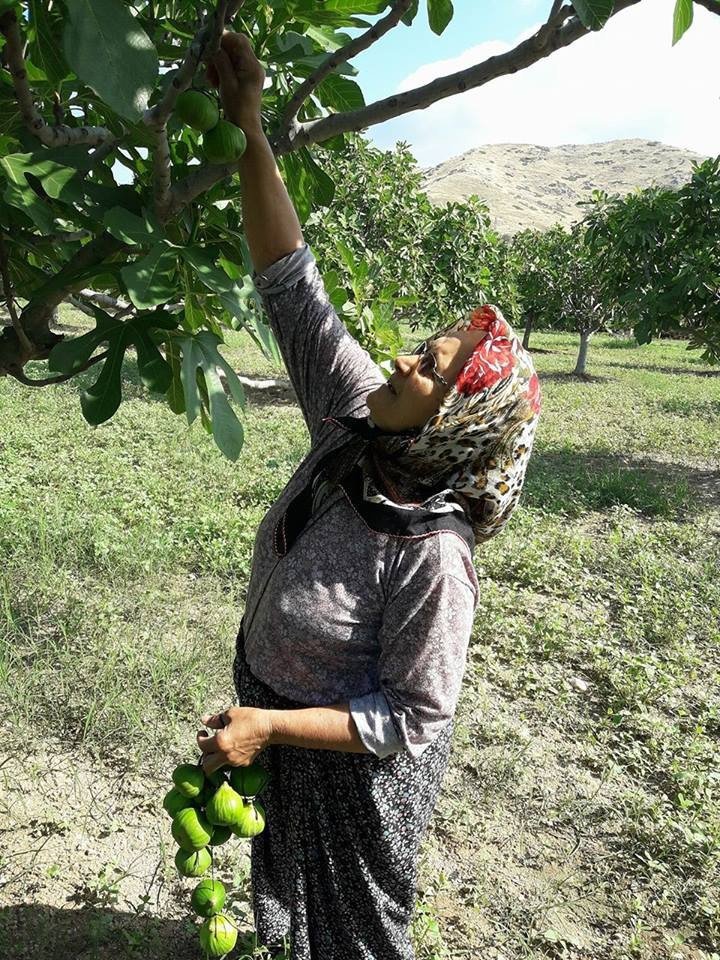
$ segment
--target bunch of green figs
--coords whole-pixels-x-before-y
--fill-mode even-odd
[[[213,866],[212,848],[226,843],[232,835],[251,839],[265,828],[265,811],[257,797],[269,779],[267,772],[258,764],[232,768],[228,775],[223,769],[207,776],[199,764],[184,763],[176,767],[172,775],[174,785],[164,797],[163,808],[172,818],[171,833],[178,846],[174,863],[183,877],[202,878],[192,893],[191,902],[194,910],[203,920],[199,933],[201,947],[207,957],[223,957],[233,949],[237,940],[238,931],[231,918],[223,912],[226,896],[224,885],[212,876],[204,876]]]

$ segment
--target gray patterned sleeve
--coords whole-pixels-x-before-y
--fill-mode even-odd
[[[370,751],[382,757],[404,749],[413,757],[419,756],[454,715],[461,687],[476,602],[476,594],[471,584],[448,573],[439,573],[430,564],[423,564],[389,601],[385,610],[380,635],[381,653],[379,663],[380,690],[350,700],[350,709],[361,739]]]
[[[380,370],[343,325],[329,300],[313,254],[308,245],[304,245],[253,276],[255,286],[262,300],[313,442],[326,416],[362,416],[367,414],[365,398],[371,390],[385,382]]]

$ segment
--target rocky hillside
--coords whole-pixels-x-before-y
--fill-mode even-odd
[[[629,139],[582,145],[574,144],[550,147],[527,144],[498,144],[481,146],[424,171],[423,185],[433,203],[442,204],[450,200],[463,200],[475,192],[489,207],[495,224],[501,233],[510,235],[525,227],[544,229],[558,222],[567,226],[582,217],[584,211],[577,203],[588,198],[594,189],[623,194],[636,188],[653,185],[678,186],[687,180],[691,172],[691,161],[704,159],[701,155],[655,141]]]

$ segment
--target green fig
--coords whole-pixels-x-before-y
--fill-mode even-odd
[[[243,809],[232,828],[235,835],[246,838],[253,837],[262,832],[265,826],[265,812],[261,803],[257,800],[243,801]]]
[[[175,864],[180,874],[186,877],[200,877],[210,868],[212,861],[211,853],[205,848],[201,849],[190,853],[179,848],[175,856]]]
[[[256,763],[247,766],[233,768],[230,773],[230,782],[234,790],[242,797],[251,798],[260,793],[267,783],[270,775],[263,767]]]
[[[209,842],[209,846],[214,847],[224,844],[232,835],[232,831],[230,827],[218,825],[214,827],[212,836]]]
[[[202,812],[193,807],[189,807],[180,811],[173,820],[171,831],[174,838],[182,849],[189,852],[203,848],[209,843],[213,830],[212,826]]]
[[[205,921],[200,928],[199,936],[202,949],[211,957],[223,957],[233,949],[237,940],[237,929],[229,917],[223,914],[218,914]]]
[[[206,805],[205,814],[210,823],[223,826],[233,826],[242,812],[243,800],[228,783],[223,783],[217,789]]]
[[[173,819],[181,809],[185,809],[193,805],[193,801],[183,795],[174,787],[169,790],[166,794],[163,801],[163,808]]]
[[[205,777],[203,771],[198,765],[187,764],[181,764],[173,770],[172,779],[178,791],[184,796],[188,798],[193,798],[199,795],[205,782]]]
[[[220,913],[225,901],[225,889],[222,882],[207,878],[200,881],[193,892],[191,899],[192,906],[198,915],[207,918]]]
[[[221,164],[231,163],[239,159],[245,151],[247,143],[244,132],[234,124],[225,120],[219,120],[216,126],[203,136],[203,151],[206,158],[210,163]]]
[[[176,114],[181,121],[194,129],[204,133],[210,130],[219,122],[219,111],[217,103],[212,97],[198,90],[186,90],[179,95],[176,102],[175,110]]]

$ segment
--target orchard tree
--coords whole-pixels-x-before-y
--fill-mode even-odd
[[[650,187],[622,197],[595,191],[585,220],[586,240],[600,277],[605,298],[619,302],[633,327],[637,342],[646,343],[661,332],[680,332],[689,339],[688,349],[704,348],[701,358],[712,363],[720,363],[720,156],[694,165],[690,181],[677,190]]]
[[[491,225],[489,210],[477,197],[435,206],[421,187],[422,175],[407,143],[399,142],[392,151],[379,150],[360,135],[350,135],[341,150],[326,151],[321,148],[318,158],[335,183],[333,202],[312,212],[305,226],[305,234],[318,258],[332,301],[355,336],[376,357],[390,356],[400,342],[392,314],[400,308],[401,317],[415,329],[437,329],[463,310],[476,305],[483,295],[502,306],[508,320],[516,320],[515,288],[506,264],[506,246]]]
[[[122,364],[126,351],[134,349],[142,381],[191,422],[199,417],[226,456],[238,457],[243,432],[218,375],[223,370],[232,397],[242,406],[242,386],[219,352],[225,328],[243,326],[271,353],[276,348],[262,317],[242,228],[237,175],[243,141],[237,130],[209,129],[215,106],[196,99],[207,95],[204,66],[216,51],[225,25],[247,34],[267,71],[263,122],[302,223],[316,207],[330,203],[336,185],[313,156],[314,145],[342,146],[344,136],[522,70],[581,38],[639,0],[553,0],[546,23],[511,50],[417,88],[366,105],[350,61],[394,29],[406,30],[419,13],[419,0],[218,0],[207,6],[188,0],[0,0],[0,170],[0,276],[10,324],[0,337],[0,372],[34,388],[61,382],[97,365],[100,376],[81,396],[83,415],[94,425],[110,419],[121,403]],[[95,325],[90,332],[68,341],[53,329],[57,306],[72,296],[92,315]],[[453,16],[452,0],[423,0],[432,31],[441,34]],[[688,0],[678,0],[675,36],[688,26]],[[47,361],[47,377],[25,368],[33,361]],[[117,167],[127,170],[128,185],[116,182]],[[363,30],[354,40],[342,31],[350,26]],[[384,13],[373,25],[361,18]]]
[[[609,329],[621,314],[620,306],[598,271],[597,259],[585,242],[585,228],[582,222],[568,230],[559,224],[544,232],[531,230],[520,232],[512,241],[518,297],[526,319],[525,342],[529,339],[529,331],[535,323],[545,329],[578,333],[580,338],[578,355],[573,375],[582,378],[586,376],[588,348],[592,335],[602,329]]]

